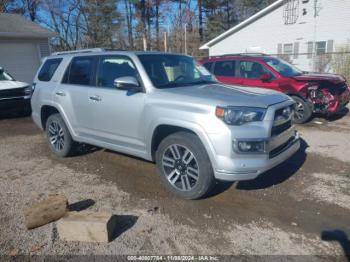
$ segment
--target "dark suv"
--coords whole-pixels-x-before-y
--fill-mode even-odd
[[[316,74],[301,71],[292,65],[281,59],[266,55],[259,55],[239,54],[237,55],[227,55],[207,58],[200,61],[210,72],[214,74],[219,81],[223,83],[230,84],[273,89],[289,95],[296,101],[296,107],[294,121],[297,123],[303,123],[309,120],[313,113],[319,113],[328,115],[336,113],[343,109],[349,102],[350,98],[350,89],[344,77],[333,74]]]

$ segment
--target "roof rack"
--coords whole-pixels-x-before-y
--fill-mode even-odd
[[[261,53],[234,53],[232,54],[227,54],[219,55],[209,56],[212,57],[218,57],[233,56],[246,56],[244,57],[251,56],[267,56],[267,54]]]
[[[67,51],[61,51],[52,53],[52,55],[64,55],[73,54],[84,53],[101,52],[105,51],[105,49],[101,48],[92,48],[90,49],[82,49]]]

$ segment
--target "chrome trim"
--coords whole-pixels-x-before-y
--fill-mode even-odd
[[[29,95],[27,96],[18,96],[14,97],[0,98],[0,100],[5,100],[20,99],[29,99],[32,97]]]

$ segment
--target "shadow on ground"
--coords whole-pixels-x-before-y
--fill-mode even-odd
[[[339,242],[343,250],[348,262],[350,262],[350,241],[348,237],[344,231],[340,230],[335,230],[331,231],[323,231],[321,234],[321,239],[324,241],[332,241]]]
[[[79,212],[89,208],[95,204],[95,201],[91,199],[87,199],[69,205],[68,207],[69,211],[77,211]]]
[[[77,145],[77,147],[74,154],[73,153],[72,157],[78,157],[94,153],[95,152],[102,150],[103,149],[92,145],[81,143]]]
[[[291,177],[296,174],[298,170],[302,167],[306,160],[306,150],[308,146],[305,140],[301,139],[301,146],[298,152],[293,155],[290,159],[278,166],[257,177],[256,179],[247,181],[241,181],[237,183],[236,188],[239,190],[255,190],[268,188],[282,183],[286,181]]]
[[[334,122],[339,120],[349,115],[349,109],[346,107],[340,111],[335,114],[329,115],[328,116],[323,114],[314,114],[312,118],[310,119],[309,123],[310,123],[314,120],[320,119],[323,122]]]
[[[109,228],[108,232],[110,233],[109,237],[109,241],[113,241],[125,232],[131,228],[135,225],[138,219],[138,217],[137,216],[129,215],[113,215],[109,222],[107,226]],[[117,228],[110,228],[114,226],[115,224]]]
[[[30,114],[29,112],[10,111],[6,112],[5,110],[4,112],[0,112],[0,120],[6,120],[20,118],[25,118],[31,115]]]

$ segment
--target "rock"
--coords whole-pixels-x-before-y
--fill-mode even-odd
[[[55,195],[50,195],[44,200],[38,203],[37,203],[30,207],[24,209],[24,213],[25,223],[27,229],[32,229],[49,223],[55,221],[59,219],[65,215],[67,211],[68,202],[67,198],[63,195],[59,194],[53,194]]]
[[[293,222],[290,224],[293,226],[297,226],[297,223]]]
[[[106,213],[95,212],[85,211],[79,212],[69,212],[62,219],[57,222],[57,226],[58,234],[61,240],[69,241],[92,242],[109,242],[112,238],[115,231],[116,225],[116,216],[112,216],[112,214]]]

